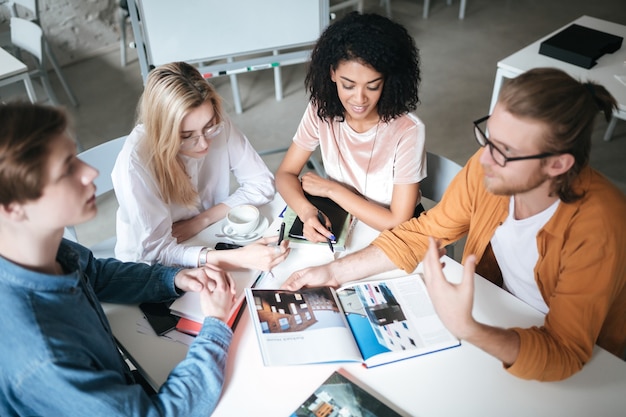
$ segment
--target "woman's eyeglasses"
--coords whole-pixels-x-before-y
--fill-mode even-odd
[[[204,137],[207,141],[211,140],[221,133],[223,127],[223,123],[221,122],[214,125],[205,128],[200,136],[198,135],[187,138],[183,138],[181,144],[181,149],[188,150],[195,148],[198,144],[201,137]]]

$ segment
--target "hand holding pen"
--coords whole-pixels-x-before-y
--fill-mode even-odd
[[[274,248],[275,249],[276,253],[280,253],[281,251],[280,247],[282,242],[283,242],[285,233],[285,222],[281,222],[279,232],[278,239]],[[271,278],[275,278],[271,268],[270,268],[268,272],[268,274]],[[258,280],[260,277],[256,279]]]
[[[332,228],[327,223],[327,221],[325,216],[319,209],[317,212],[317,218],[323,226],[325,226],[328,230],[332,232]],[[334,234],[331,234],[331,236],[326,238],[328,245],[332,253],[333,252],[334,254],[333,240],[335,240],[335,238]]]
[[[280,226],[279,235],[277,243],[277,246],[281,246],[280,245],[284,239],[285,229],[285,222],[283,221]]]

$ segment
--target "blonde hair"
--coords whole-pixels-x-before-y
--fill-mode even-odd
[[[163,200],[167,203],[175,203],[191,207],[197,202],[198,192],[191,182],[179,153],[181,141],[180,130],[183,119],[192,110],[207,102],[212,104],[216,117],[216,124],[222,120],[221,99],[212,85],[207,82],[196,68],[184,62],[174,62],[157,67],[150,72],[138,108],[138,123],[143,123],[146,134],[141,147],[148,157],[148,165],[152,172],[158,185]]]

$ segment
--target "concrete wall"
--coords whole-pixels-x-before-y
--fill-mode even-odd
[[[60,64],[64,65],[120,48],[119,46],[118,0],[38,0],[41,24]],[[0,6],[0,31],[8,31],[10,14],[5,4]],[[132,39],[132,31],[128,24],[128,37]]]

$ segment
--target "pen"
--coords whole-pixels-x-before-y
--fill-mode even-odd
[[[320,210],[318,210],[317,217],[321,224],[325,226],[326,222],[324,218],[324,216]],[[327,238],[327,242],[329,247],[332,253],[333,252],[334,254],[334,250],[333,246],[332,241],[330,238]],[[328,230],[331,230],[329,227]]]
[[[285,222],[281,222],[280,228],[279,235],[277,243],[277,246],[281,244],[284,238],[285,228]]]

